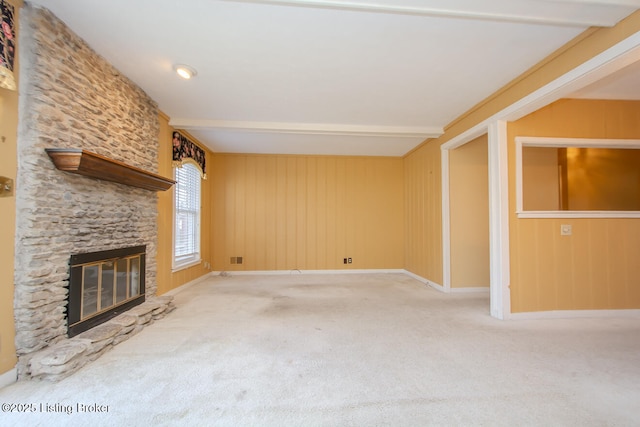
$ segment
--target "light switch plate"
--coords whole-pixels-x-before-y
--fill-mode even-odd
[[[572,235],[572,225],[561,225],[561,235],[565,236]]]

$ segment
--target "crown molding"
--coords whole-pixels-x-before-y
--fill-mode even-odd
[[[365,136],[407,138],[436,138],[443,134],[444,130],[440,127],[385,126],[348,125],[343,124],[302,123],[280,122],[229,121],[223,120],[198,120],[177,118],[170,120],[169,124],[175,128],[190,130],[230,130],[248,132],[297,134],[312,135]]]

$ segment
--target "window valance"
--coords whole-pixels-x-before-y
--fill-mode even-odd
[[[206,158],[204,150],[193,142],[177,131],[174,131],[172,135],[173,155],[173,167],[181,167],[186,162],[194,163],[200,170],[202,178],[206,180]]]
[[[0,87],[11,90],[16,90],[16,84],[13,72],[14,67],[15,49],[14,7],[4,0],[0,0],[1,27],[0,36]]]

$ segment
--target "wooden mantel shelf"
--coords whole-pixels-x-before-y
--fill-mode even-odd
[[[73,173],[154,191],[164,191],[169,189],[175,182],[175,181],[153,173],[128,165],[124,163],[95,153],[80,149],[47,148],[45,150],[53,162],[57,169]]]

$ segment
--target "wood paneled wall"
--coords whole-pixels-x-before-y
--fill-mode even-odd
[[[442,251],[441,164],[441,157],[440,146],[435,140],[422,146],[404,158],[405,194],[405,218],[406,226],[404,234],[405,248],[405,269],[415,274],[438,284],[442,285],[442,268],[443,258]]]
[[[403,224],[404,218],[402,160],[397,158],[215,154],[211,163],[211,179],[213,183],[213,219],[212,232],[214,269],[222,271],[248,270],[402,269],[403,265]],[[243,264],[231,264],[230,257],[243,257]],[[343,259],[351,257],[353,264],[343,264]]]
[[[173,272],[172,267],[173,227],[173,187],[169,190],[158,193],[158,236],[157,263],[158,269],[157,274],[158,296],[198,278],[210,272],[211,256],[211,215],[213,203],[212,198],[212,181],[210,177],[202,182],[202,194],[201,201],[202,205],[201,220],[201,256],[202,260],[200,264]],[[168,124],[169,118],[161,113],[159,120],[160,124],[159,146],[159,174],[173,179],[172,154],[172,133],[175,129]],[[181,131],[192,141],[198,144],[205,149],[208,174],[211,167],[212,153],[188,133]]]
[[[14,343],[15,335],[14,308],[14,282],[16,205],[15,191],[14,187],[14,196],[0,198],[0,251],[1,255],[0,260],[0,375],[13,369],[17,361],[16,352]],[[18,116],[18,92],[0,88],[0,135],[2,135],[2,156],[0,156],[0,175],[16,180],[17,172],[17,138]],[[19,11],[23,4],[22,0],[8,0],[15,7],[14,24],[19,27]],[[19,79],[19,59],[17,56],[14,71],[15,76]]]
[[[640,102],[631,101],[561,100],[508,125],[510,206],[511,304],[513,312],[584,309],[613,309],[640,308],[640,219],[617,219],[605,218],[583,219],[519,219],[515,214],[515,136],[640,139]],[[574,230],[571,236],[560,236],[560,224],[570,224]]]

